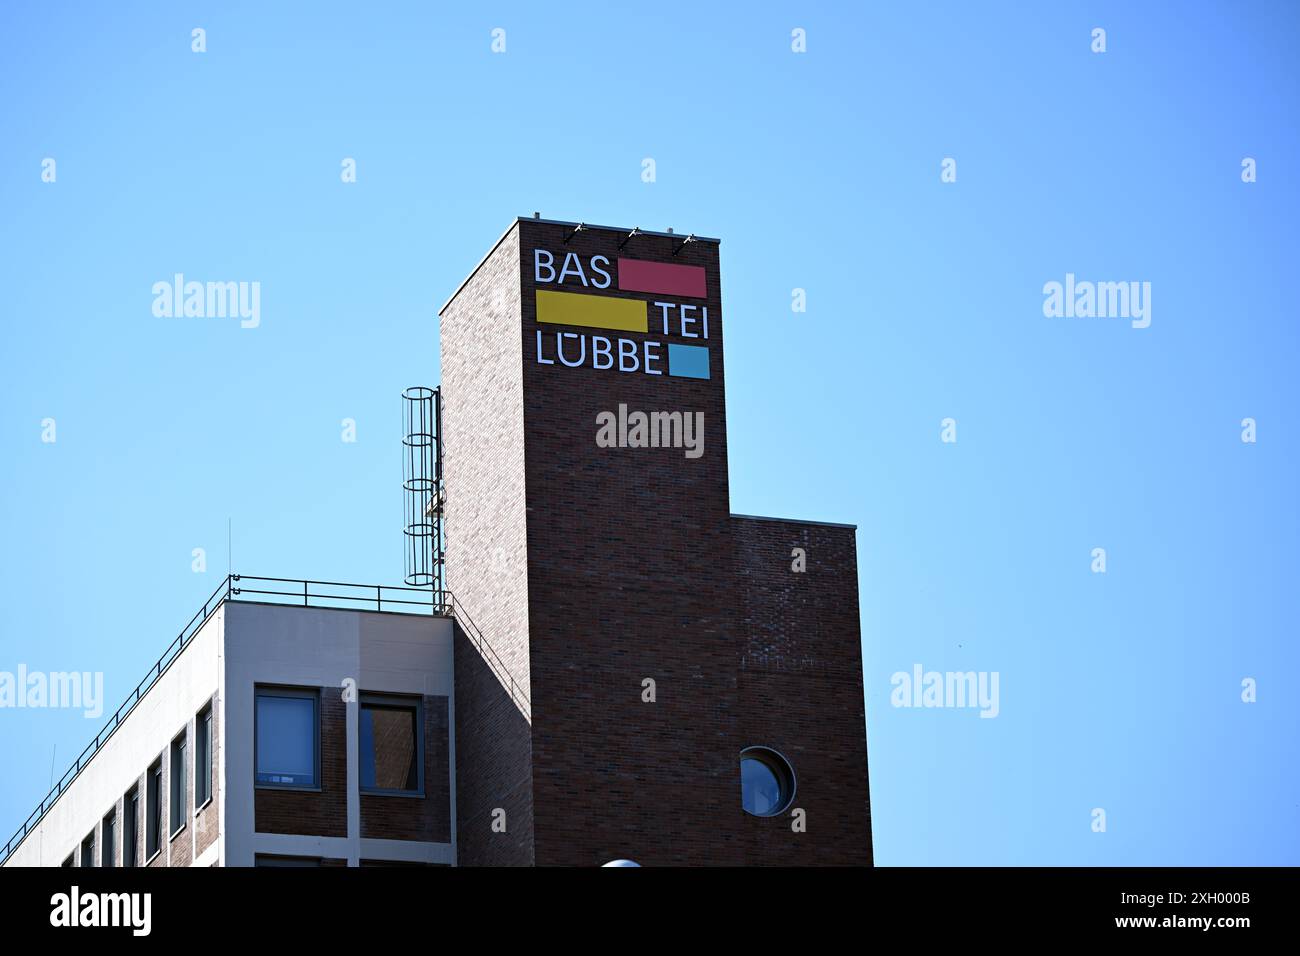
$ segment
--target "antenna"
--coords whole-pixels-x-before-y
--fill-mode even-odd
[[[439,389],[417,386],[402,391],[404,419],[403,459],[404,536],[405,542],[405,582],[412,587],[430,586],[435,592],[443,591],[446,585],[443,574],[445,546],[442,523],[445,496],[442,481],[442,455]],[[435,604],[440,602],[435,594]]]

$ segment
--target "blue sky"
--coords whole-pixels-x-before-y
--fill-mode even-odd
[[[874,833],[879,864],[1300,864],[1296,623],[1297,450],[1296,314],[1298,8],[1288,3],[817,4],[698,4],[679,11],[606,4],[8,4],[0,15],[0,309],[0,670],[102,670],[111,711],[225,574],[227,518],[233,522],[234,566],[245,573],[398,583],[401,571],[400,389],[438,381],[437,308],[516,214],[718,235],[721,240],[733,511],[857,523]],[[8,837],[61,772],[99,727],[72,711],[0,710],[0,826]],[[261,283],[261,324],[154,317],[151,286],[174,275]],[[923,668],[1000,673],[1000,715],[890,707],[891,674]],[[1070,273],[1087,280],[1151,282],[1151,323],[1043,316],[1043,286]],[[356,159],[357,183],[339,181],[343,158]],[[207,30],[207,53],[191,52],[192,28]],[[791,312],[791,289],[806,289],[807,312]],[[793,28],[807,30],[807,53],[791,52]],[[1257,160],[1257,182],[1242,183],[1242,158]],[[956,419],[957,442],[940,441],[942,419]],[[1257,680],[1258,702],[1240,700],[1245,677]],[[957,160],[957,182],[939,181],[946,157]],[[1093,28],[1106,29],[1106,53],[1091,52]],[[207,549],[207,573],[190,570],[196,547]],[[1257,442],[1240,440],[1245,417],[1257,420]],[[341,441],[342,419],[356,420],[357,442]],[[1096,547],[1107,550],[1106,574],[1090,570]],[[492,29],[506,30],[506,52],[491,52]],[[41,442],[43,419],[55,419],[57,442]],[[656,182],[641,181],[643,158],[656,160]],[[1106,833],[1090,828],[1096,807],[1107,810]],[[41,181],[43,159],[56,160],[56,182]]]

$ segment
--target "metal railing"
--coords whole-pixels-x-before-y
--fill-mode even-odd
[[[454,616],[526,718],[531,719],[530,701],[501,659],[449,591],[384,585],[359,585],[335,582],[262,577],[233,574],[227,576],[199,609],[114,714],[0,851],[0,864],[4,863],[23,841],[34,830],[66,790],[185,649],[210,616],[226,601],[359,610],[373,610],[397,613],[421,613],[438,616]]]
[[[261,577],[234,574],[229,577],[231,600],[289,605],[443,615],[450,603],[450,593],[427,588],[381,585],[358,585],[339,582]]]
[[[108,740],[180,654],[207,619],[230,595],[231,576],[227,576],[171,643],[167,649],[92,741],[52,788],[38,806],[0,851],[0,863],[5,862],[21,842],[41,821],[61,795]]]
[[[493,671],[498,680],[509,693],[512,701],[527,721],[531,722],[531,704],[528,694],[515,680],[510,670],[494,649],[483,637],[482,633],[472,620],[461,602],[457,601],[451,591],[444,591],[449,613],[461,626],[462,630],[475,645],[480,655]]]

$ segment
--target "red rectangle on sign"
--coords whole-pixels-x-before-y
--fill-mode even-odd
[[[617,261],[618,277],[619,290],[703,298],[706,297],[706,276],[704,267],[661,263],[620,257]]]

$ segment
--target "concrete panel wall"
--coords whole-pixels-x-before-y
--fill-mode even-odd
[[[237,602],[227,606],[223,694],[223,733],[225,818],[223,863],[234,866],[252,866],[257,854],[339,858],[357,866],[363,854],[358,745],[358,704],[342,701],[342,684],[350,678],[359,690],[446,699],[454,709],[451,621],[442,618]],[[296,833],[257,832],[266,796],[279,797],[286,792],[257,790],[254,785],[254,696],[259,683],[321,689],[323,715],[339,710],[346,753],[337,784],[344,789],[338,804],[330,802],[328,814],[344,813],[343,820],[331,819],[326,833],[311,832],[314,810],[310,801],[326,797],[324,793],[288,793],[309,805],[300,811],[303,824]],[[412,853],[454,859],[454,845],[413,841]],[[426,766],[426,795],[435,790],[446,799],[454,792],[454,780],[447,780],[445,790],[427,786],[432,769]]]

